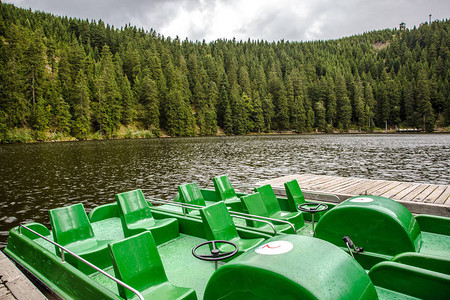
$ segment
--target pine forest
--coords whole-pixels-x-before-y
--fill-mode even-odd
[[[404,128],[418,129],[430,132],[450,126],[450,50],[449,19],[422,24],[416,28],[375,31],[335,40],[302,42],[288,41],[269,42],[260,40],[237,41],[220,39],[209,43],[168,38],[152,30],[139,29],[129,24],[119,29],[98,20],[82,20],[23,9],[0,2],[0,142],[6,143],[51,140],[130,138],[168,136],[240,135],[254,133],[285,132],[335,132],[393,130]]]

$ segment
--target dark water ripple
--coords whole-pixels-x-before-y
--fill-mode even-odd
[[[196,181],[201,187],[212,186],[211,177],[228,173],[233,183],[250,185],[257,181],[297,173],[307,173],[379,179],[445,184],[450,184],[450,135],[446,134],[428,135],[311,135],[223,137],[139,140],[95,141],[72,143],[57,143],[5,145],[0,145],[0,247],[5,246],[9,230],[21,222],[37,221],[48,226],[48,210],[68,204],[82,202],[88,211],[98,205],[114,201],[114,194],[137,188],[145,189],[146,195],[169,199],[173,198],[178,184]]]

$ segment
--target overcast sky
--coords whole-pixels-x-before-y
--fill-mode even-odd
[[[48,12],[58,15],[93,20],[100,19],[119,28],[129,23],[147,30],[153,29],[165,36],[178,37],[182,39],[211,41],[222,38],[242,40],[253,39],[261,39],[271,41],[285,40],[298,41],[335,39],[375,30],[398,27],[399,23],[405,22],[408,28],[428,21],[430,13],[433,20],[450,18],[450,0],[444,0],[267,0],[69,0],[3,0],[3,2],[13,3],[19,7]]]

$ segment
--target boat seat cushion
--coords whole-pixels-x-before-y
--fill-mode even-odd
[[[141,190],[137,189],[132,191],[116,194],[116,198],[119,208],[119,213],[125,237],[128,237],[142,232],[147,230],[151,231],[155,240],[158,245],[168,241],[179,236],[178,220],[174,218],[156,219],[153,218],[149,205],[145,199]]]
[[[112,264],[107,254],[108,253],[107,244],[111,242],[110,240],[99,240],[95,238],[92,227],[85,212],[83,203],[50,210],[49,213],[52,230],[53,239],[57,243],[85,259],[98,267],[104,268]],[[64,257],[68,262],[76,267],[81,271],[89,274],[96,271],[67,253]],[[57,255],[60,255],[60,249],[55,247]]]
[[[261,238],[247,239],[240,238],[229,212],[224,202],[219,202],[201,209],[200,212],[204,226],[206,237],[209,240],[226,240],[235,243],[238,247],[238,254],[245,252],[259,245],[265,239]],[[219,249],[224,252],[233,251],[232,246],[223,244],[219,246]]]
[[[147,231],[140,234],[109,244],[110,257],[112,259],[115,276],[122,281],[136,289],[143,295],[145,299],[197,299],[195,291],[193,289],[175,286],[171,284],[168,280],[152,234]],[[118,284],[118,287],[120,296],[129,299],[134,298],[135,294]]]

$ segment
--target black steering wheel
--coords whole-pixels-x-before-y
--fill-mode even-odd
[[[324,211],[328,209],[328,207],[326,204],[320,203],[319,204],[315,203],[305,203],[298,205],[298,209],[302,211],[313,213]]]
[[[194,247],[192,251],[193,256],[201,260],[210,261],[217,261],[226,259],[231,257],[235,255],[238,251],[238,246],[235,244],[231,242],[224,240],[214,240],[210,241],[204,242]],[[208,244],[212,244],[212,248],[211,253],[210,255],[200,255],[195,253],[198,248]],[[234,247],[235,248],[233,251],[221,253],[219,249],[215,247],[217,243],[224,244],[228,244]]]

